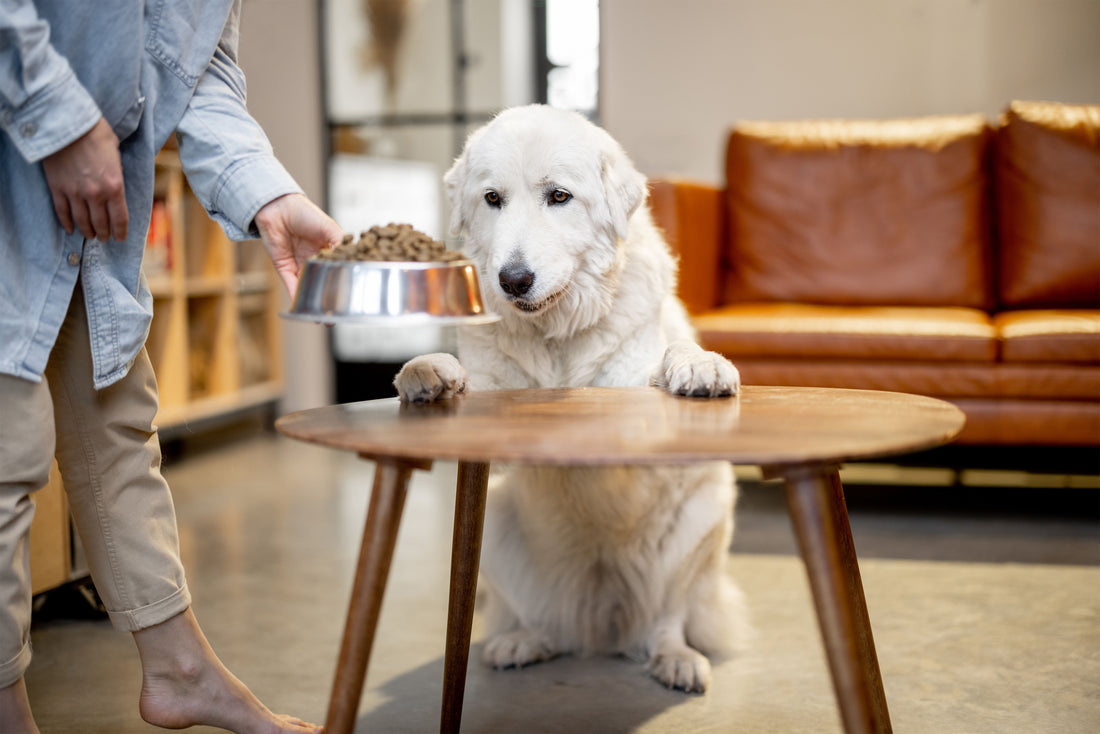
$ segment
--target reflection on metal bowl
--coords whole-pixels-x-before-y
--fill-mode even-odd
[[[306,263],[301,273],[297,292],[290,311],[281,314],[284,318],[328,324],[363,324],[385,326],[399,326],[492,323],[500,318],[484,308],[474,263],[467,260],[447,262],[361,261],[337,261],[311,260]]]

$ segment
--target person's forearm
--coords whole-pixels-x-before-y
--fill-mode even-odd
[[[282,195],[301,192],[301,188],[274,156],[272,147],[261,127],[246,110],[243,75],[225,52],[219,49],[207,71],[199,82],[191,101],[177,127],[180,157],[192,189],[207,210],[232,239],[245,239],[258,235],[252,224],[257,211],[265,204]]]

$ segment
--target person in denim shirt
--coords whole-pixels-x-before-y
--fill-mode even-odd
[[[144,345],[152,318],[152,298],[140,268],[152,209],[155,155],[174,132],[190,188],[232,239],[261,238],[288,290],[294,294],[300,263],[343,234],[337,224],[312,203],[276,159],[267,138],[246,110],[244,78],[236,62],[240,0],[99,0],[93,3],[58,0],[0,0],[0,732],[36,732],[23,677],[30,661],[31,604],[27,538],[33,510],[29,494],[45,484],[55,452],[96,587],[115,627],[133,633],[144,672],[138,710],[148,722],[173,729],[201,723],[241,732],[303,732],[317,729],[295,718],[273,714],[220,663],[195,620],[179,554],[175,516],[168,487],[160,473],[160,447],[153,421],[157,408],[156,384]]]

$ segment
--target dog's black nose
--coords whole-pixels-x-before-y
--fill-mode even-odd
[[[499,272],[499,282],[501,287],[507,294],[515,296],[524,296],[531,288],[535,279],[535,274],[523,264],[507,265]]]

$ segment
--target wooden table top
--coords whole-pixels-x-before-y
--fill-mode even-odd
[[[292,438],[367,455],[404,459],[553,464],[667,464],[719,459],[740,464],[787,465],[867,459],[930,448],[946,443],[960,432],[965,422],[963,413],[951,404],[931,398],[891,392],[820,388],[745,386],[739,396],[728,398],[690,398],[673,396],[656,388],[563,388],[472,392],[454,399],[425,404],[402,404],[395,398],[321,407],[286,415],[276,422],[277,430]]]

